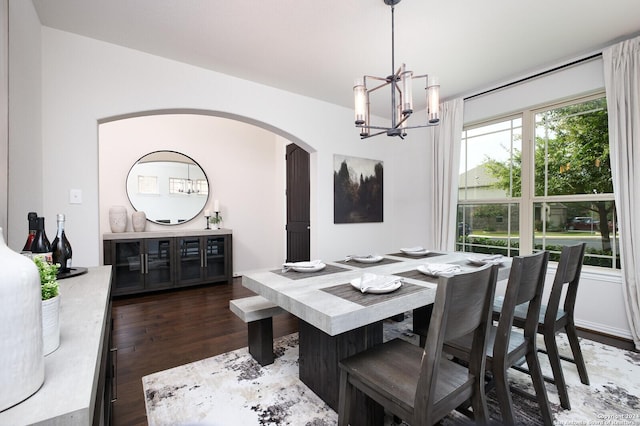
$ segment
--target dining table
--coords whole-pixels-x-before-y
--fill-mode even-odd
[[[308,262],[302,268],[281,267],[256,270],[243,273],[242,285],[272,302],[299,318],[299,379],[333,409],[338,411],[340,370],[339,365],[340,360],[383,343],[383,320],[400,316],[407,312],[413,312],[415,330],[419,329],[426,334],[430,311],[435,298],[438,276],[425,273],[444,265],[452,265],[460,272],[472,271],[483,266],[485,259],[475,253],[433,251],[429,250],[401,250],[390,254],[349,256],[339,260]],[[385,416],[382,407],[362,395],[357,395],[355,405],[352,409],[351,425],[381,425]],[[360,288],[360,283],[372,277],[383,278],[392,282],[391,286],[364,292]],[[508,279],[512,259],[503,256],[499,261],[500,266],[498,280]]]

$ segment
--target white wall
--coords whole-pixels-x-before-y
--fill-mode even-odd
[[[8,157],[9,161],[8,174],[8,215],[7,244],[13,249],[19,251],[23,248],[28,231],[27,212],[35,211],[43,215],[43,158],[41,132],[41,29],[38,17],[31,2],[11,0],[9,6],[9,144]],[[55,227],[55,215],[48,217],[49,225]]]
[[[9,32],[8,25],[9,19],[8,0],[0,0],[0,193],[7,193],[8,189],[8,86],[8,60]],[[7,215],[8,197],[0,197],[0,225],[3,241],[7,241],[6,231],[7,227]]]
[[[134,211],[124,190],[129,169],[142,156],[155,150],[169,150],[181,152],[194,159],[203,169],[209,181],[209,201],[205,209],[213,209],[213,199],[219,200],[224,228],[233,229],[234,255],[234,272],[241,273],[249,269],[272,267],[283,262],[286,255],[284,248],[285,202],[284,147],[286,141],[270,132],[252,125],[229,119],[204,115],[182,114],[164,114],[131,118],[104,123],[99,125],[99,182],[100,234],[110,231],[107,212],[110,206],[121,205],[126,206],[130,215]],[[202,229],[207,225],[204,217],[200,215],[190,222],[169,227],[148,222],[146,230],[159,230]],[[132,231],[131,220],[127,230]]]
[[[531,108],[554,101],[558,101],[604,89],[604,84],[602,59],[600,57],[512,86],[508,87],[465,101],[464,122],[469,124],[498,117],[527,108]],[[622,278],[619,271],[603,270],[599,268],[584,266],[576,303],[576,325],[608,334],[631,338],[629,325],[624,307],[622,288]],[[545,299],[549,295],[555,267],[550,265],[547,276],[545,292]]]
[[[601,56],[596,58],[561,69],[517,84],[466,100],[464,106],[464,121],[465,125],[504,115],[527,108],[531,108],[554,101],[558,101],[599,90],[604,88],[603,66]]]
[[[49,28],[42,27],[42,133],[43,177],[42,213],[48,220],[48,233],[53,233],[55,213],[67,213],[67,229],[74,248],[74,265],[90,266],[100,264],[101,220],[109,206],[99,204],[99,179],[98,123],[117,116],[148,111],[193,109],[258,125],[302,146],[311,152],[312,184],[312,258],[335,260],[351,252],[388,252],[409,244],[420,244],[424,233],[424,192],[429,186],[419,179],[419,164],[412,168],[406,167],[426,155],[423,132],[415,132],[404,141],[383,137],[361,142],[353,125],[352,110],[129,49]],[[383,160],[385,168],[385,222],[373,224],[333,225],[333,153]],[[270,255],[261,251],[253,254],[251,240],[233,238],[237,248],[246,247],[246,253],[238,251],[236,256],[246,256],[247,262],[258,267],[270,262]],[[83,193],[83,204],[69,205],[69,189],[80,189]],[[29,185],[21,180],[11,184],[26,200]],[[234,224],[227,222],[237,238],[245,231]],[[10,212],[25,217],[27,210],[10,207]],[[420,219],[410,225],[403,219],[408,216]],[[396,207],[396,198],[404,200],[401,208]],[[255,220],[265,213],[251,212]],[[281,244],[272,250],[281,253],[284,249]],[[29,167],[26,160],[17,165],[23,168]],[[26,222],[18,227],[26,233]],[[275,176],[271,179],[276,183],[281,177]],[[403,221],[395,217],[400,211]],[[263,209],[269,203],[261,203]]]

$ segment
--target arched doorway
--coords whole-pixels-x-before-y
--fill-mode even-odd
[[[269,125],[229,114],[191,109],[152,111],[101,120],[99,130],[99,164],[100,220],[101,232],[107,232],[103,218],[111,205],[129,205],[121,181],[136,159],[150,151],[167,149],[181,152],[195,159],[202,165],[211,181],[211,196],[208,205],[215,199],[219,200],[224,220],[223,227],[232,229],[234,236],[234,273],[240,274],[245,270],[282,264],[288,254],[288,238],[284,231],[287,221],[287,203],[295,204],[300,192],[288,190],[287,196],[283,189],[287,189],[285,152],[288,145],[298,146],[301,153],[306,153],[308,164],[308,154],[301,145],[305,145],[292,136]],[[114,146],[104,146],[104,130],[111,125],[120,125],[129,121],[146,121],[150,123],[144,131],[135,130],[134,136],[118,137]],[[198,229],[204,227],[204,217],[199,217],[178,226],[184,229]],[[309,217],[309,169],[307,164],[306,171],[307,189],[304,203]],[[169,126],[163,124],[171,120],[183,120],[180,125]],[[306,258],[309,251],[309,238],[307,238]],[[301,180],[293,179],[296,184]]]

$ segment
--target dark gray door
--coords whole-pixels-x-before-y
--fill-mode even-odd
[[[295,144],[289,144],[286,150],[286,176],[287,222],[286,226],[287,236],[287,262],[310,260],[310,180],[309,153]]]

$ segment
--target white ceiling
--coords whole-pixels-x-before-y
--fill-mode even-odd
[[[250,80],[351,108],[353,80],[365,74],[385,76],[391,73],[391,10],[381,0],[32,0],[43,25],[75,33]],[[640,0],[486,0],[443,0],[439,2],[422,0],[404,0],[395,7],[396,41],[396,65],[405,62],[414,73],[437,75],[440,81],[442,99],[469,95],[501,83],[597,52],[604,46],[640,33]]]

